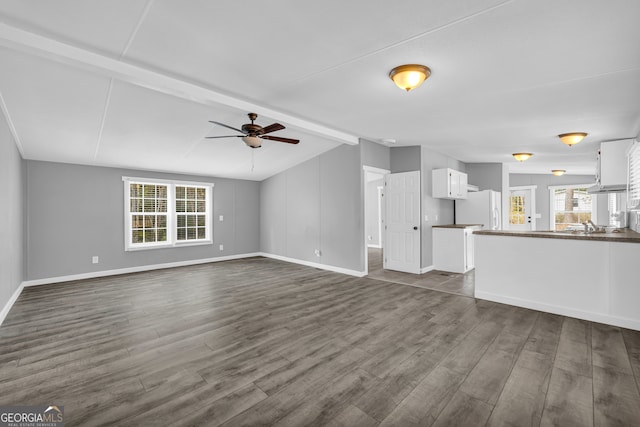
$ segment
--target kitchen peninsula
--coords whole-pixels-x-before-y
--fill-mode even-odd
[[[640,233],[625,229],[620,232],[598,233],[586,233],[530,231],[475,231],[475,298],[483,299],[633,329],[640,331]]]

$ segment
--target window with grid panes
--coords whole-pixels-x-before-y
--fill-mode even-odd
[[[206,202],[206,188],[201,187],[183,186],[175,186],[176,197],[177,241],[194,240],[201,240],[206,239],[206,219],[207,215]]]
[[[123,177],[125,184],[125,250],[133,250],[162,247],[212,243],[211,210],[212,189],[213,184],[190,183],[177,181],[147,181],[147,179]]]

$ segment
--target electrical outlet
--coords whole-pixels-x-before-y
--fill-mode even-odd
[[[425,214],[424,217],[424,221],[427,222],[429,221],[429,219],[428,215]]]
[[[92,263],[94,264],[98,264],[99,262],[99,256],[93,256],[92,259]]]
[[[222,244],[219,245],[219,250],[222,251],[224,250],[224,245]]]
[[[315,249],[315,251],[314,252],[317,257],[320,257],[321,255],[321,251],[319,249]]]
[[[219,220],[221,223],[224,219],[224,216],[223,215],[219,215]]]

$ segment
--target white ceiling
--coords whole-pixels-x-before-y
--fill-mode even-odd
[[[636,137],[640,129],[640,0],[458,0],[398,1],[366,0],[302,2],[291,0],[234,2],[146,0],[89,1],[83,0],[3,0],[0,4],[0,105],[25,158],[260,180],[344,143],[357,143],[357,138],[379,141],[392,137],[400,145],[422,145],[465,162],[508,162],[513,172],[545,173],[558,167],[575,174],[593,173],[596,148],[601,141]],[[204,136],[225,135],[230,131],[208,123],[212,119],[240,128],[250,110],[259,114],[258,124],[282,123],[288,128],[275,135],[300,139],[298,146],[267,141],[258,151],[247,148],[239,138],[210,140]],[[401,92],[388,78],[389,69],[405,63],[423,63],[434,72],[423,86],[409,93]],[[585,141],[571,148],[561,144],[555,135],[571,131],[589,132]],[[510,153],[527,150],[535,154],[527,163],[517,164]]]

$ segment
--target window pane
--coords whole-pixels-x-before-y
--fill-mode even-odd
[[[206,232],[205,228],[201,227],[198,227],[197,230],[197,238],[200,239],[205,239],[206,237]]]
[[[197,204],[197,212],[205,212],[205,208],[206,204],[204,201],[198,201]]]
[[[155,242],[156,240],[156,230],[154,229],[150,230],[144,230],[144,241],[147,242]]]
[[[143,226],[143,216],[141,215],[132,215],[131,223],[131,227],[134,228],[142,228]]]
[[[194,201],[187,201],[187,206],[186,208],[187,212],[196,212],[195,205],[196,202]]]
[[[144,199],[144,212],[156,212],[156,203],[155,199]]]
[[[180,227],[185,227],[186,225],[186,216],[184,215],[178,215],[177,218],[177,226]]]
[[[185,212],[185,201],[181,200],[176,200],[176,212]]]
[[[162,228],[166,228],[167,226],[167,217],[164,215],[158,215],[157,218],[157,227]]]
[[[156,196],[156,186],[154,185],[144,185],[144,197],[147,198],[155,198]]]
[[[158,198],[163,199],[167,199],[167,186],[158,186],[157,188]]]
[[[187,240],[194,240],[196,237],[196,229],[194,228],[187,228]]]
[[[141,230],[133,230],[132,233],[132,243],[142,243],[143,241],[143,231]]]
[[[206,196],[206,189],[204,188],[198,188],[197,191],[197,199],[200,200],[205,200]]]
[[[143,186],[140,184],[130,184],[130,197],[132,198],[136,197],[134,198],[142,197],[143,193]]]
[[[205,225],[205,215],[198,215],[197,218],[197,225],[200,227],[204,227]]]
[[[130,207],[130,211],[133,212],[143,212],[143,203],[142,199],[131,199]]]
[[[185,197],[185,187],[181,186],[176,186],[176,199],[184,199]]]
[[[167,230],[163,228],[159,228],[157,232],[157,241],[166,241],[167,239]]]
[[[188,187],[186,188],[187,194],[187,199],[196,199],[196,189],[193,187]]]
[[[187,226],[191,227],[196,226],[196,218],[194,215],[190,215],[188,216],[187,217]]]
[[[157,205],[157,212],[167,212],[167,200],[158,200]]]
[[[186,229],[184,228],[178,228],[177,231],[177,240],[186,240]]]

